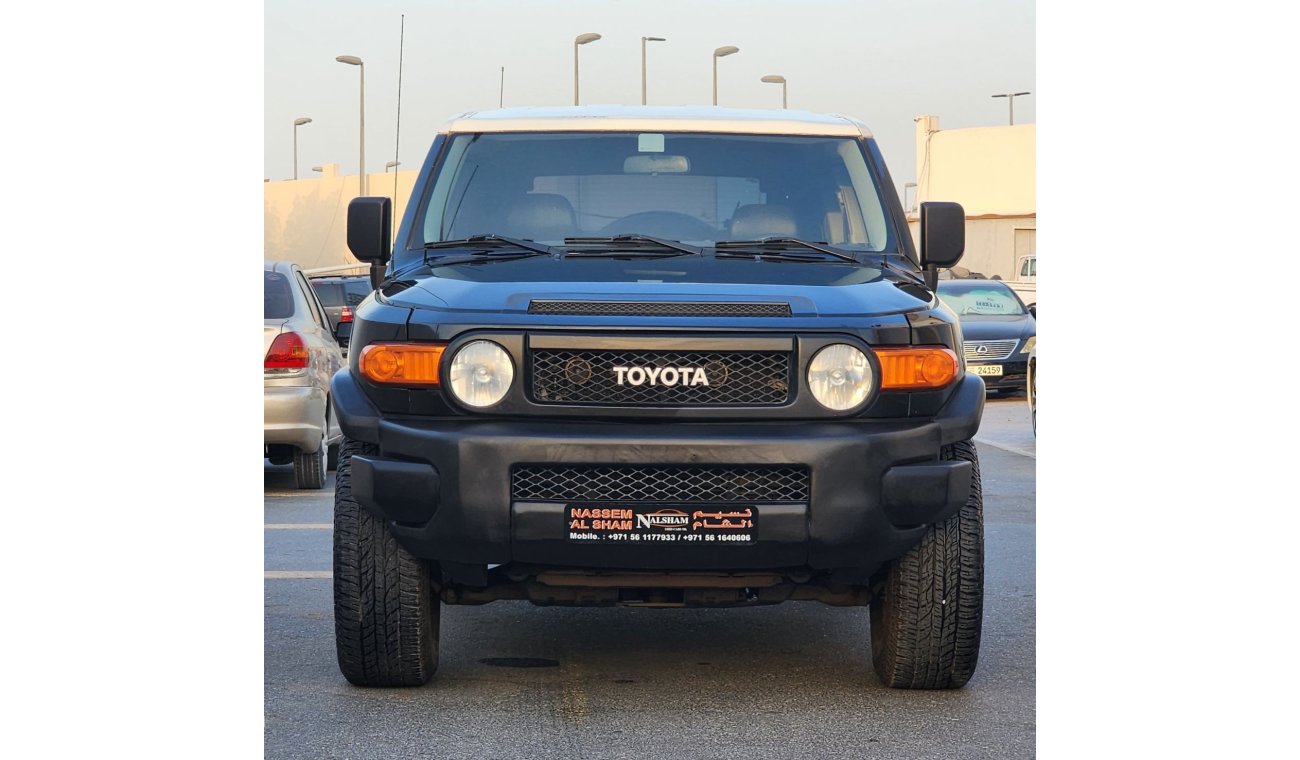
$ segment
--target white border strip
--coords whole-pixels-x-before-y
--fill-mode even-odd
[[[291,580],[314,579],[332,579],[332,571],[305,571],[290,570],[286,571],[265,571],[265,580]]]

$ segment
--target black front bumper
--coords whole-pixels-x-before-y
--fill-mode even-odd
[[[398,540],[416,555],[435,561],[481,566],[514,563],[594,568],[696,570],[808,567],[818,569],[874,567],[905,552],[921,538],[927,525],[947,518],[967,500],[973,469],[968,461],[939,461],[941,447],[975,435],[984,404],[984,382],[972,375],[964,376],[941,411],[933,419],[851,420],[791,422],[600,422],[567,420],[382,417],[346,369],[335,375],[332,396],[340,425],[348,437],[379,445],[378,456],[353,456],[351,464],[353,495],[364,507],[386,519]],[[803,503],[760,504],[755,541],[746,544],[626,544],[569,541],[564,503],[512,500],[511,469],[522,464],[611,465],[801,465],[809,469],[809,498]]]

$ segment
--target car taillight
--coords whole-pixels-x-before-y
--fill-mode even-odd
[[[301,336],[294,332],[285,332],[277,336],[272,343],[266,355],[264,362],[264,369],[296,369],[308,367],[308,350]]]
[[[353,321],[353,313],[349,306],[343,306],[340,315],[339,323],[349,323]]]

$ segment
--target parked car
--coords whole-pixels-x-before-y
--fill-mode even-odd
[[[293,464],[297,488],[318,489],[325,487],[327,470],[336,468],[341,431],[330,408],[330,379],[343,365],[342,353],[314,291],[296,265],[283,261],[266,261],[264,272],[264,456],[274,464]]]
[[[961,371],[959,321],[932,296],[936,269],[956,264],[964,248],[965,215],[958,203],[924,202],[918,253],[876,141],[862,123],[846,117],[789,111],[605,106],[509,109],[460,116],[435,138],[395,238],[389,198],[353,198],[348,209],[347,241],[358,260],[386,268],[386,280],[357,308],[348,368],[334,376],[332,398],[345,434],[335,491],[333,585],[337,662],[346,679],[361,686],[410,686],[426,683],[438,665],[440,605],[524,599],[540,605],[731,607],[804,600],[870,607],[870,647],[863,627],[855,656],[871,655],[876,672],[889,687],[937,689],[964,686],[976,668],[983,614],[982,490],[974,444],[986,394],[982,379]]]
[[[1027,358],[1035,343],[1036,329],[1035,318],[1016,294],[1004,282],[993,280],[953,280],[941,280],[937,286],[937,296],[959,317],[963,339],[963,349],[968,371],[983,377],[989,392],[1024,390],[1026,386]]]
[[[1031,348],[1028,361],[1027,376],[1027,401],[1031,415],[1031,428],[1036,436],[1036,387],[1035,383],[1036,379],[1036,346]]]
[[[1013,280],[1006,281],[1009,286],[1031,310],[1036,306],[1036,255],[1030,255],[1020,256],[1016,276]]]
[[[328,318],[331,332],[336,335],[346,357],[355,308],[373,291],[369,275],[360,276],[352,275],[310,277],[309,280]]]

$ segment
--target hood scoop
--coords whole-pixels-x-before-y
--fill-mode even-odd
[[[789,317],[793,314],[788,303],[766,302],[679,302],[657,301],[585,301],[563,300],[531,300],[528,310],[530,314],[577,316],[710,317]]]

